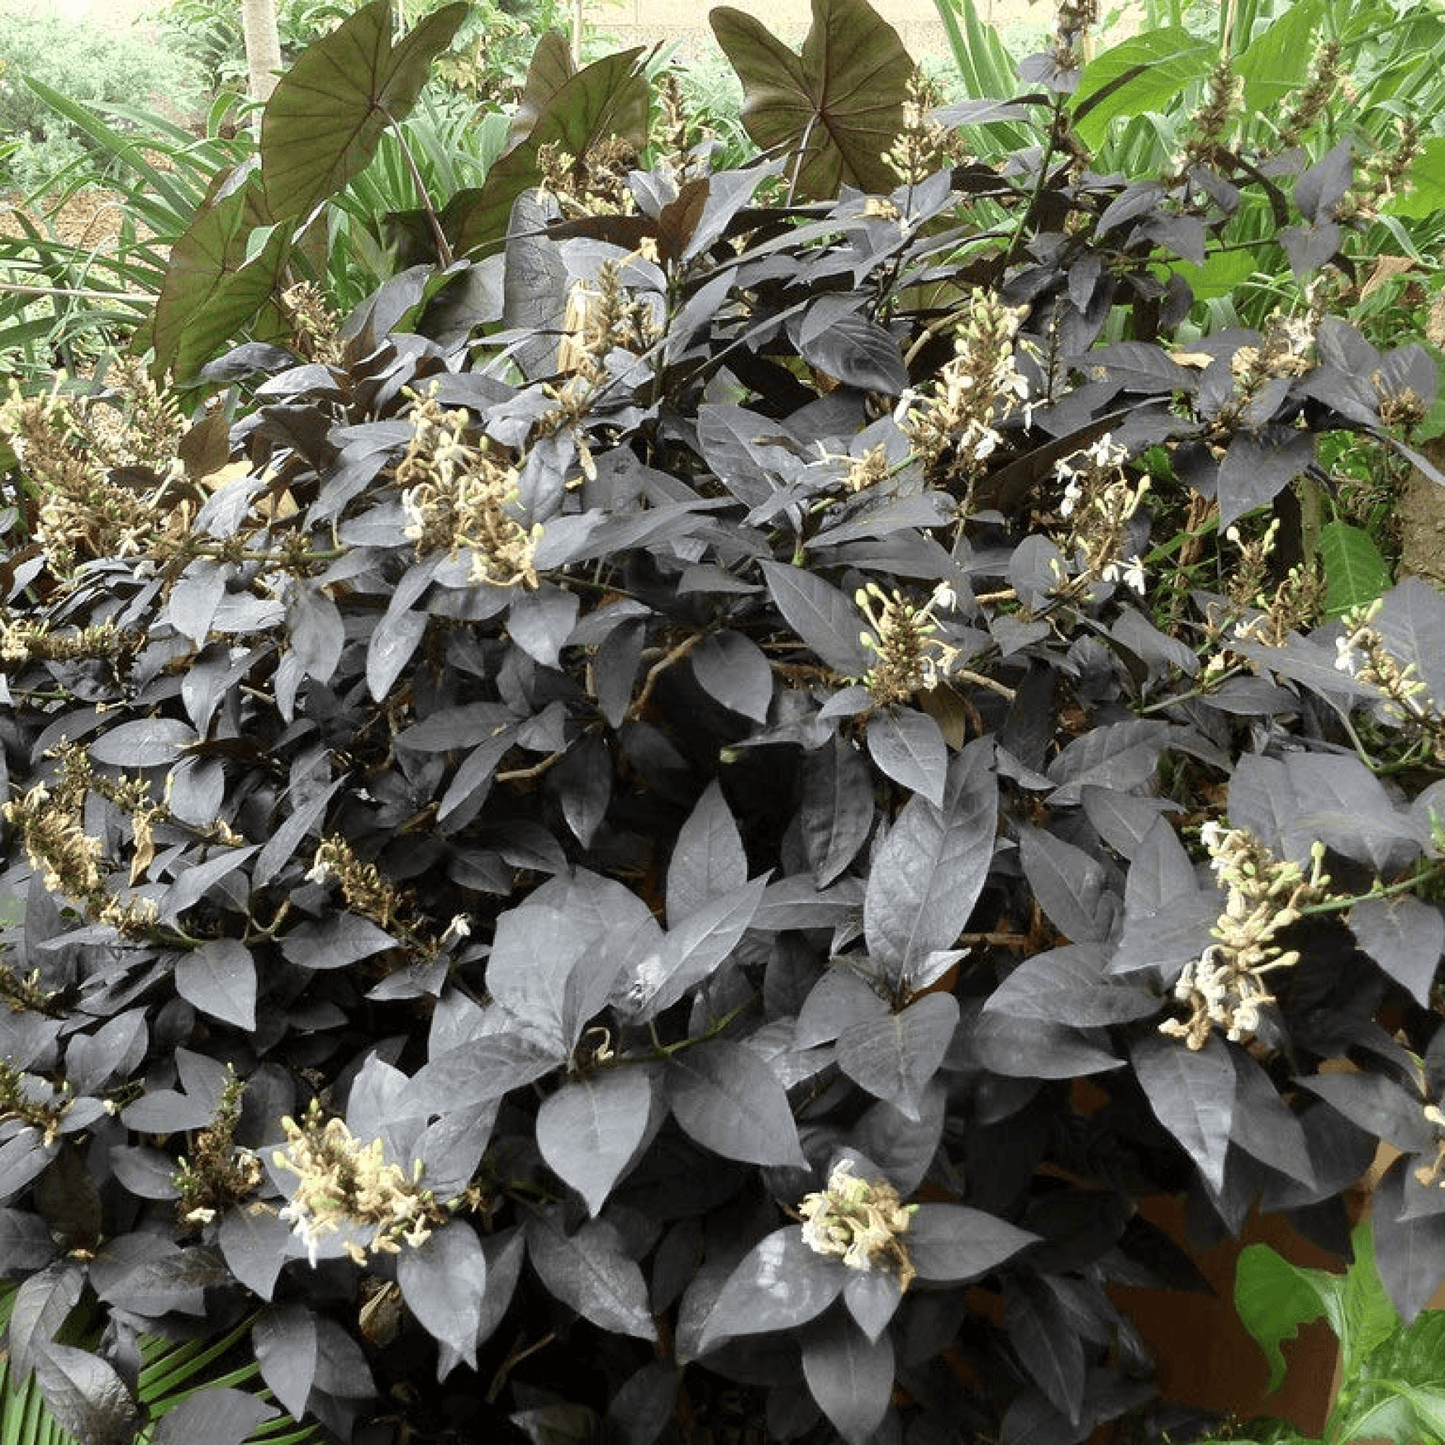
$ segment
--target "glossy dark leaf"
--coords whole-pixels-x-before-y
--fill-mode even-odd
[[[177,992],[200,1010],[224,1022],[248,1030],[255,1028],[258,973],[250,951],[236,939],[217,939],[203,944],[177,960],[175,975]]]
[[[35,1365],[39,1352],[52,1342],[79,1300],[84,1283],[84,1270],[71,1261],[58,1261],[44,1267],[21,1282],[15,1294],[6,1337],[9,1357],[8,1379],[17,1386],[26,1379]]]
[[[873,1436],[889,1406],[894,1380],[894,1351],[886,1333],[871,1341],[848,1316],[836,1313],[806,1334],[803,1341],[802,1360],[804,1377],[813,1396],[841,1437],[852,1445],[865,1445]]]
[[[904,1242],[920,1280],[949,1283],[972,1279],[988,1272],[1036,1241],[1038,1237],[994,1216],[967,1206],[924,1202],[913,1215]]]
[[[798,636],[825,664],[844,677],[860,677],[871,667],[871,658],[859,641],[863,618],[850,599],[829,583],[805,569],[765,561],[760,564],[771,595],[782,615]]]
[[[270,1208],[258,1203],[241,1205],[226,1212],[219,1226],[218,1244],[229,1268],[239,1281],[264,1301],[272,1298],[279,1273],[286,1260],[288,1248],[295,1240],[291,1225]]]
[[[731,1272],[712,1306],[701,1341],[703,1352],[733,1337],[784,1330],[814,1320],[842,1293],[848,1274],[840,1259],[815,1253],[804,1241],[800,1227],[794,1224],[772,1232],[751,1249]]]
[[[1214,1189],[1223,1189],[1225,1159],[1229,1142],[1233,1112],[1235,1079],[1227,1045],[1212,1033],[1204,1049],[1189,1049],[1184,1042],[1152,1031],[1139,1036],[1131,1045],[1131,1059],[1142,1090],[1159,1120],[1178,1141]]]
[[[415,1116],[438,1115],[487,1102],[528,1084],[557,1066],[562,1058],[557,1049],[513,1035],[497,1033],[453,1049],[432,1060],[412,1078],[403,1105]]]
[[[987,746],[974,743],[950,763],[944,803],[940,808],[917,796],[907,804],[874,857],[865,895],[864,924],[871,959],[884,970],[892,987],[905,986],[930,953],[951,947],[966,925],[985,880],[993,854],[997,788]]]
[[[626,1252],[614,1227],[602,1220],[588,1220],[572,1235],[565,1234],[558,1211],[535,1214],[526,1227],[529,1258],[552,1295],[603,1329],[651,1341],[657,1337],[648,1305],[646,1285],[640,1267]]]
[[[122,724],[96,737],[89,745],[90,756],[97,762],[127,768],[144,768],[170,765],[175,763],[182,749],[198,741],[195,729],[176,719],[156,718]]]
[[[820,890],[835,880],[856,857],[872,828],[875,810],[872,781],[866,764],[857,749],[839,737],[804,756],[802,772],[802,795],[799,824],[815,884]]]
[[[843,1072],[863,1089],[890,1103],[911,1120],[919,1120],[923,1091],[935,1074],[952,1039],[959,1017],[957,1002],[950,993],[925,994],[898,1013],[889,1012],[849,1024],[838,1036],[838,1063]]]
[[[1433,1297],[1445,1279],[1445,1214],[1421,1215],[1402,1218],[1406,1176],[1412,1164],[1408,1157],[1395,1160],[1377,1187],[1372,1214],[1376,1264],[1382,1284],[1403,1321],[1409,1325]]]
[[[50,1343],[37,1356],[34,1373],[46,1403],[57,1424],[89,1445],[130,1445],[141,1419],[133,1398],[114,1369],[95,1355],[68,1345]]]
[[[675,1118],[692,1139],[725,1158],[766,1165],[805,1166],[786,1092],[771,1068],[743,1044],[717,1039],[680,1054],[669,1062],[666,1083],[667,1098]]]
[[[1433,982],[1445,950],[1445,920],[1438,907],[1407,894],[1395,899],[1366,899],[1350,908],[1348,923],[1361,949],[1371,957],[1389,977],[1407,989],[1422,1006],[1429,1007]]]
[[[344,968],[397,946],[390,935],[368,919],[352,913],[336,913],[321,922],[304,924],[288,933],[282,945],[283,952],[289,961],[303,968],[320,971]]]
[[[1092,1027],[1132,1021],[1158,1013],[1163,1005],[1158,996],[1143,988],[1112,981],[1106,977],[1107,953],[1100,946],[1080,944],[1049,950],[1026,959],[1014,969],[988,999],[984,1010],[1019,1018],[1032,1018],[1083,1027]]]
[[[595,1217],[645,1135],[654,1087],[650,1076],[641,1068],[620,1068],[570,1080],[543,1102],[536,1116],[537,1145],[550,1168],[581,1194]]]
[[[733,711],[758,722],[766,721],[773,692],[772,668],[765,654],[748,638],[736,631],[728,630],[710,635],[691,655],[693,669],[699,683],[708,694]]]
[[[1230,440],[1219,474],[1220,525],[1227,526],[1246,513],[1267,504],[1314,460],[1314,444],[1310,433],[1282,429],[1279,435],[1242,432]]]
[[[191,1445],[202,1439],[209,1445],[243,1445],[260,1424],[278,1417],[279,1412],[252,1393],[230,1387],[210,1386],[190,1395],[162,1418],[154,1437],[155,1445]]]
[[[897,1274],[888,1269],[872,1269],[851,1272],[843,1291],[844,1305],[869,1343],[875,1343],[882,1337],[903,1298],[903,1292]]]
[[[666,887],[667,918],[675,924],[699,911],[707,903],[744,886],[747,881],[747,861],[738,827],[716,781],[706,788],[679,833],[668,868]]]
[[[925,713],[909,708],[882,710],[868,722],[867,741],[870,755],[881,770],[896,782],[918,794],[937,807],[943,807],[948,765],[947,746],[937,723]]]
[[[1079,1422],[1084,1400],[1086,1364],[1078,1329],[1046,1277],[1021,1276],[1011,1280],[1005,1298],[1005,1319],[1010,1341],[1022,1365],[1054,1406],[1075,1424]]]
[[[432,1337],[474,1366],[476,1341],[481,1321],[481,1305],[487,1282],[486,1259],[476,1230],[464,1219],[458,1219],[433,1230],[430,1237],[419,1245],[404,1245],[397,1259],[397,1282],[407,1306]]]
[[[1103,904],[1104,868],[1084,851],[1043,830],[1020,824],[1018,828],[1020,857],[1026,877],[1049,920],[1068,939],[1077,943],[1100,942],[1107,936],[1110,914]]]
[[[252,1329],[253,1347],[265,1381],[278,1400],[293,1417],[302,1419],[316,1374],[318,1359],[318,1333],[314,1313],[301,1303],[289,1303],[261,1312]]]

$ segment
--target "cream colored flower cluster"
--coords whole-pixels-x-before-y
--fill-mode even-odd
[[[905,1291],[916,1274],[902,1240],[917,1206],[903,1206],[895,1189],[883,1180],[865,1180],[854,1175],[852,1161],[843,1158],[832,1168],[825,1191],[807,1194],[799,1205],[804,1242],[816,1253],[841,1258],[845,1266],[858,1271],[893,1270]]]

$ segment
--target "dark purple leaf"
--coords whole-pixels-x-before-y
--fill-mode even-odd
[[[851,1271],[843,1292],[844,1303],[849,1313],[870,1344],[882,1337],[904,1296],[897,1274],[890,1269],[870,1269],[861,1271]]]
[[[221,1220],[217,1240],[224,1259],[237,1280],[263,1300],[271,1301],[277,1278],[295,1240],[290,1224],[269,1207],[252,1200],[229,1209]]]
[[[772,598],[786,621],[801,640],[824,664],[843,677],[861,677],[871,668],[871,657],[859,640],[864,620],[850,598],[815,574],[802,568],[764,561],[760,564]]]
[[[1111,912],[1103,903],[1105,874],[1101,864],[1080,849],[1044,831],[1019,822],[1018,829],[1020,858],[1025,876],[1046,916],[1065,937],[1077,943],[1100,942],[1107,936]]]
[[[300,1303],[288,1303],[264,1311],[258,1316],[252,1330],[252,1344],[265,1382],[285,1409],[298,1420],[304,1416],[309,1395],[316,1376],[318,1360],[318,1334],[316,1318],[312,1311]]]
[[[250,952],[242,943],[233,939],[216,939],[178,958],[175,970],[175,981],[178,994],[204,1013],[248,1031],[255,1029],[257,990],[256,968]]]
[[[987,740],[971,744],[950,765],[944,804],[941,808],[916,795],[906,806],[874,856],[865,894],[864,923],[870,956],[895,989],[909,986],[913,975],[930,953],[950,948],[965,927],[985,881],[992,858],[996,825],[997,791]]]
[[[678,1401],[680,1372],[671,1360],[659,1359],[644,1364],[617,1389],[608,1406],[605,1426],[609,1438],[615,1438],[619,1445],[654,1445],[668,1426]]]
[[[604,1220],[588,1220],[572,1236],[564,1233],[559,1209],[533,1215],[526,1228],[528,1252],[541,1280],[555,1297],[604,1330],[653,1341],[657,1336],[648,1304],[646,1284],[637,1262],[627,1253],[616,1229]]]
[[[852,1445],[867,1445],[888,1410],[894,1379],[894,1355],[891,1341],[886,1333],[871,1341],[847,1315],[835,1314],[805,1334],[802,1353],[803,1373],[812,1395],[841,1437]]]
[[[1149,1031],[1132,1041],[1131,1058],[1140,1086],[1157,1117],[1197,1165],[1206,1181],[1217,1191],[1223,1190],[1225,1159],[1229,1142],[1234,1105],[1235,1077],[1227,1045],[1212,1033],[1204,1049],[1190,1050],[1183,1041]]]
[[[652,1078],[644,1069],[634,1067],[599,1071],[570,1080],[542,1103],[536,1118],[536,1140],[544,1161],[565,1181],[581,1193],[592,1216],[597,1214],[642,1140],[647,1129],[653,1089]]]
[[[966,1206],[941,1203],[926,1203],[919,1205],[902,1240],[920,1280],[951,1283],[972,1279],[988,1272],[1034,1242],[1039,1237],[994,1216]]]
[[[282,951],[288,961],[301,967],[317,971],[339,969],[398,946],[392,937],[371,921],[356,914],[340,912],[318,922],[304,924],[286,933],[282,941]]]
[[[867,732],[868,749],[875,763],[886,775],[939,808],[943,806],[948,766],[947,748],[942,732],[933,718],[912,708],[895,708],[875,713],[869,722]]]
[[[1086,1365],[1077,1325],[1051,1286],[1048,1278],[1021,1274],[1009,1280],[1005,1298],[1005,1320],[1009,1338],[1018,1359],[1053,1405],[1076,1425],[1080,1421],[1085,1391]]]
[[[700,1353],[733,1337],[786,1330],[818,1317],[842,1292],[849,1273],[838,1258],[817,1254],[805,1243],[800,1226],[791,1224],[768,1235],[749,1251],[732,1271],[714,1301],[700,1341]]]
[[[1392,1078],[1379,1073],[1347,1072],[1314,1075],[1297,1079],[1301,1084],[1358,1127],[1407,1153],[1427,1152],[1433,1147],[1434,1129],[1424,1117],[1422,1103],[1414,1092]]]
[[[607,743],[598,733],[587,733],[570,748],[560,764],[551,771],[547,782],[559,799],[564,821],[583,848],[588,847],[605,820],[613,789],[613,760]]]
[[[198,742],[196,731],[188,724],[175,719],[157,717],[121,724],[107,732],[97,735],[87,748],[91,757],[97,763],[127,768],[146,768],[173,764],[178,758],[182,749]]]
[[[42,1394],[57,1425],[90,1445],[130,1445],[140,1423],[140,1415],[128,1389],[114,1369],[94,1354],[66,1345],[52,1343],[45,1346],[36,1359],[35,1375]]]
[[[923,1091],[941,1064],[959,1021],[958,1003],[950,993],[926,994],[898,1013],[888,1012],[852,1023],[838,1035],[838,1065],[846,1075],[871,1094],[890,1103],[911,1120],[920,1120]]]
[[[486,1287],[486,1259],[476,1231],[465,1219],[456,1219],[434,1230],[421,1245],[404,1245],[397,1259],[397,1283],[407,1306],[430,1335],[474,1368],[476,1340],[481,1320],[481,1303]]]
[[[773,1070],[752,1050],[731,1040],[717,1039],[682,1052],[669,1061],[666,1078],[667,1097],[673,1113],[686,1133],[707,1149],[726,1158],[765,1165],[806,1166],[786,1092]]]
[[[1445,949],[1445,919],[1437,906],[1408,894],[1392,899],[1365,899],[1351,907],[1347,920],[1360,948],[1372,958],[1388,976],[1408,990],[1422,1007],[1430,1007],[1433,982]]]
[[[8,1382],[13,1389],[23,1383],[35,1365],[38,1352],[53,1340],[79,1300],[85,1277],[83,1267],[71,1261],[57,1261],[45,1266],[21,1282],[14,1295],[7,1336],[9,1359]]]
[[[666,913],[674,925],[700,910],[705,903],[745,886],[747,879],[747,862],[741,837],[716,779],[703,792],[692,813],[679,832],[668,869],[666,885]]]
[[[731,710],[760,723],[766,722],[773,691],[772,669],[766,656],[756,644],[740,633],[730,630],[709,635],[691,654],[692,667],[699,684],[714,699]]]
[[[1022,961],[987,1000],[984,1010],[1021,1019],[1039,1019],[1080,1027],[1094,1027],[1127,1022],[1157,1014],[1163,1005],[1159,997],[1148,990],[1111,981],[1105,974],[1110,955],[1101,946],[1082,944],[1048,950]]]
[[[412,1079],[402,1103],[408,1117],[441,1115],[497,1099],[556,1068],[562,1057],[556,1049],[516,1035],[494,1034],[448,1050],[424,1066]]]
[[[876,806],[869,769],[856,748],[838,736],[827,744],[804,755],[802,774],[802,797],[799,815],[800,830],[815,884],[821,889],[835,880],[855,858],[871,831]]]
[[[1374,1196],[1372,1214],[1376,1265],[1384,1288],[1405,1324],[1410,1324],[1433,1297],[1445,1279],[1445,1213],[1403,1217],[1405,1181],[1413,1163],[1408,1157],[1395,1160],[1379,1183]]]
[[[231,1387],[208,1386],[190,1395],[161,1419],[154,1436],[154,1445],[193,1445],[200,1440],[208,1445],[242,1445],[261,1424],[278,1416],[279,1412],[253,1394]]]
[[[324,592],[299,580],[291,590],[286,615],[286,624],[291,648],[304,674],[319,683],[328,683],[339,662],[345,640],[345,625],[336,603]]]
[[[519,647],[544,667],[556,668],[560,661],[560,652],[576,622],[579,605],[577,594],[555,587],[546,587],[536,591],[523,591],[513,599],[507,618],[507,630]]]

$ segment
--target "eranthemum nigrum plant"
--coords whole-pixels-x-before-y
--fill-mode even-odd
[[[519,201],[503,253],[402,274],[346,325],[325,365],[250,343],[211,368],[227,398],[182,432],[139,376],[125,383],[151,449],[121,456],[88,403],[13,399],[3,412],[28,487],[11,517],[3,633],[8,887],[23,904],[0,975],[0,1269],[26,1278],[14,1310],[36,1359],[82,1293],[108,1311],[112,1333],[46,1396],[97,1443],[136,1433],[126,1340],[222,1328],[260,1307],[250,1336],[265,1380],[286,1410],[363,1441],[400,1413],[414,1430],[683,1441],[742,1422],[773,1439],[1075,1441],[1156,1398],[1146,1351],[1109,1285],[1190,1286],[1190,1266],[1136,1211],[1147,1194],[1186,1195],[1200,1236],[1237,1231],[1255,1205],[1347,1249],[1345,1198],[1385,1137],[1403,1151],[1374,1200],[1379,1274],[1408,1317],[1445,1277],[1440,1004],[1445,599],[1418,580],[1330,621],[1308,556],[1288,556],[1296,492],[1325,485],[1315,439],[1342,428],[1391,439],[1430,405],[1436,365],[1413,343],[1382,354],[1304,295],[1266,327],[1170,344],[1190,300],[1173,260],[1209,246],[1247,186],[1325,226],[1320,184],[1286,193],[1243,158],[1219,153],[1167,186],[1093,173],[1075,145],[1055,87],[1003,109],[1040,138],[999,170],[959,160],[925,174],[919,156],[951,138],[914,109],[889,148],[906,179],[889,194],[763,204],[785,162],[714,174],[695,153],[616,180],[575,156]],[[984,105],[950,116],[962,132],[1001,113]]]

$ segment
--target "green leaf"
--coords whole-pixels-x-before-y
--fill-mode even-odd
[[[743,124],[754,141],[765,149],[780,148],[790,156],[796,193],[805,197],[833,198],[845,183],[875,193],[891,193],[898,179],[884,159],[902,124],[904,103],[914,64],[893,28],[863,0],[813,0],[811,25],[800,55],[777,39],[762,20],[727,6],[711,10],[710,19],[715,35],[744,86]]]
[[[640,146],[645,142],[649,127],[651,87],[640,67],[641,46],[600,58],[575,74],[551,94],[527,137],[498,158],[489,169],[483,186],[457,192],[440,217],[443,230],[459,255],[504,238],[515,199],[542,179],[536,158],[543,145],[554,145],[566,156],[580,159],[599,141],[614,135]]]
[[[1265,1244],[1248,1245],[1240,1254],[1236,1269],[1235,1306],[1240,1319],[1265,1356],[1270,1369],[1266,1393],[1277,1391],[1284,1378],[1287,1368],[1279,1345],[1295,1335],[1300,1325],[1321,1317],[1325,1309],[1312,1276],[1319,1272],[1299,1269]]]
[[[1370,535],[1363,529],[1336,519],[1324,525],[1320,531],[1317,548],[1326,583],[1325,610],[1330,618],[1338,617],[1354,608],[1368,605],[1388,590],[1391,580],[1389,566]]]
[[[1391,214],[1407,219],[1422,219],[1445,209],[1445,137],[1433,136],[1424,140],[1420,154],[1415,159],[1407,173],[1405,184],[1382,208]]]
[[[387,124],[403,118],[413,107],[436,56],[448,47],[468,14],[468,4],[450,4],[424,18],[395,46],[392,41],[392,8],[388,0],[374,0],[306,49],[279,82],[266,107],[262,123],[261,155],[267,205],[274,219],[303,215],[347,185],[371,160]]]
[[[173,247],[154,314],[153,339],[157,367],[168,370],[184,381],[190,378],[260,311],[277,287],[289,248],[287,232],[273,229],[260,255],[246,263],[249,235],[269,221],[259,177],[253,171],[201,210]]]
[[[1181,91],[1207,77],[1215,56],[1215,46],[1178,26],[1147,30],[1103,52],[1085,66],[1074,100],[1075,130],[1089,147],[1098,147],[1107,135],[1111,122],[1152,109],[1167,110],[1177,103]]]
[[[1236,71],[1244,86],[1244,114],[1249,115],[1276,115],[1285,102],[1307,81],[1316,47],[1316,37],[1324,12],[1324,0],[1297,0],[1283,8],[1279,18],[1253,40],[1236,60]]]

